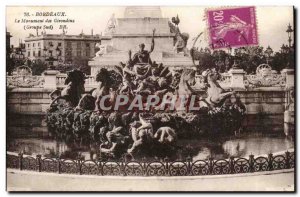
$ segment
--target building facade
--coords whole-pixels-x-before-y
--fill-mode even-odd
[[[11,50],[10,58],[16,61],[19,61],[24,63],[25,59],[26,59],[25,57],[26,51],[25,47],[25,43],[19,42],[19,45],[17,46],[11,45],[10,52]]]
[[[53,65],[54,66],[68,64],[72,64],[78,58],[87,59],[95,57],[96,49],[95,45],[101,42],[101,39],[99,35],[86,35],[82,33],[78,35],[66,35],[65,33],[59,34],[49,34],[43,33],[40,35],[36,35],[30,34],[25,40],[25,47],[26,51],[25,53],[25,57],[31,60],[41,60],[46,62],[49,66]]]

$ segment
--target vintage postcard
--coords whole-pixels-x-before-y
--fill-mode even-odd
[[[96,6],[6,6],[6,90],[7,98],[6,157],[7,191],[170,191],[183,192],[202,191],[295,192],[295,187],[295,83],[295,35],[294,6],[229,6],[207,7],[137,6],[118,6],[112,7]]]

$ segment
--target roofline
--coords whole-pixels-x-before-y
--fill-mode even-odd
[[[53,34],[47,34],[45,35],[41,35],[32,37],[28,37],[23,40],[26,42],[34,41],[45,40],[79,40],[88,41],[86,40],[93,41],[99,41],[104,38],[104,39],[108,39],[98,35],[82,35],[84,36],[76,35],[71,35]]]

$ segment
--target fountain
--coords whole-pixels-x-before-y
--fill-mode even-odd
[[[113,158],[119,158],[126,154],[130,154],[134,157],[170,157],[177,147],[176,143],[177,139],[189,139],[206,135],[216,139],[220,136],[236,134],[240,131],[245,108],[237,95],[234,91],[226,91],[220,87],[217,81],[221,75],[214,69],[205,70],[202,74],[206,83],[206,91],[207,97],[205,98],[191,88],[195,83],[195,70],[189,69],[175,70],[171,71],[169,67],[160,62],[156,63],[151,52],[155,50],[155,37],[156,29],[152,29],[151,50],[147,51],[144,44],[139,44],[139,51],[132,56],[130,49],[128,53],[128,60],[107,68],[101,68],[96,75],[96,80],[100,83],[98,87],[92,90],[88,94],[84,94],[84,74],[77,70],[70,71],[65,81],[66,86],[61,92],[57,90],[51,94],[53,100],[47,113],[47,122],[49,129],[57,137],[81,144],[92,144],[98,149],[102,157]]]
[[[189,35],[181,32],[178,26],[180,22],[179,16],[173,17],[171,21],[167,18],[163,18],[160,7],[127,7],[123,18],[115,18],[113,14],[108,23],[96,57],[89,64],[99,86],[84,95],[84,75],[77,70],[69,72],[65,82],[66,88],[61,91],[55,90],[51,97],[53,100],[47,113],[47,123],[50,131],[60,138],[80,144],[93,144],[102,156],[108,156],[108,158],[119,158],[126,153],[136,157],[171,157],[177,147],[177,139],[191,139],[206,135],[216,139],[220,135],[226,136],[240,132],[242,119],[246,109],[235,92],[222,89],[217,81],[221,75],[214,69],[205,70],[202,74],[206,84],[205,90],[207,97],[201,95],[192,88],[195,83],[195,75],[194,62],[186,47]]]

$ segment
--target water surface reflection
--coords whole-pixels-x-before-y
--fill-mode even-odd
[[[195,160],[202,159],[207,159],[211,156],[216,159],[220,159],[227,158],[231,156],[238,157],[247,157],[251,154],[258,155],[262,155],[270,153],[274,153],[287,150],[288,149],[294,148],[294,140],[283,135],[277,134],[247,133],[238,137],[222,138],[217,140],[206,138],[187,140],[179,140],[173,155],[168,155],[173,160],[180,160],[190,156]],[[87,146],[75,144],[66,144],[65,142],[49,138],[14,138],[8,139],[7,147],[7,151],[18,152],[22,152],[25,154],[40,154],[47,157],[58,157],[75,159],[79,156],[87,160],[94,158],[97,152],[99,157],[99,155],[97,146]]]

